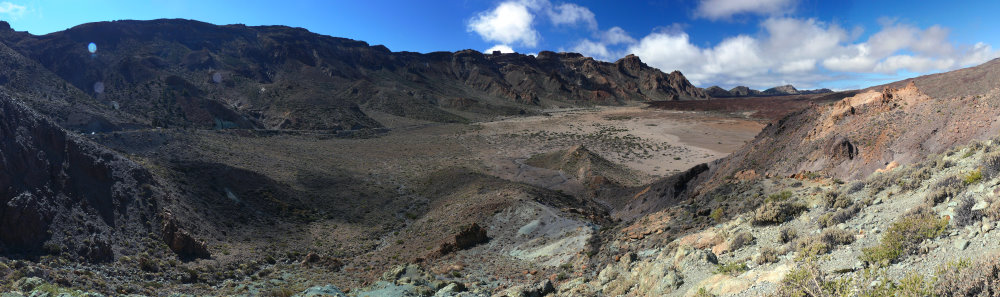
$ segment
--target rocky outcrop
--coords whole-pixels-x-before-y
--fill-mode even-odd
[[[162,228],[162,237],[169,248],[180,257],[185,259],[206,258],[212,258],[205,242],[196,239],[187,232],[179,227],[177,222],[171,215],[167,214]]]
[[[481,227],[478,224],[474,223],[460,230],[454,237],[454,242],[450,242],[442,243],[437,254],[444,255],[460,250],[467,249],[479,244],[487,242],[489,239],[486,233],[486,230]]]
[[[128,248],[124,243],[137,241],[149,233],[148,222],[158,222],[157,212],[159,201],[165,193],[150,173],[132,161],[76,135],[67,132],[0,91],[0,185],[0,242],[4,253],[38,254],[67,252],[92,261],[111,261],[116,252]]]

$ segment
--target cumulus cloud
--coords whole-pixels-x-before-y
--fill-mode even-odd
[[[625,30],[619,27],[613,27],[605,31],[600,31],[595,33],[595,40],[585,39],[579,41],[568,50],[575,52],[601,60],[612,61],[623,57],[626,53],[623,47],[618,45],[624,45],[633,44],[637,42],[634,38],[629,35]]]
[[[713,20],[726,19],[739,14],[748,14],[775,15],[791,11],[795,8],[796,0],[701,0],[694,15]]]
[[[547,9],[547,13],[551,21],[555,25],[574,25],[578,23],[585,24],[590,30],[597,30],[597,21],[594,13],[587,8],[574,4],[566,3]],[[551,5],[542,5],[544,7]]]
[[[648,64],[666,72],[681,70],[694,84],[705,86],[716,84],[726,86],[745,85],[759,89],[789,83],[801,88],[812,88],[826,81],[876,76],[888,80],[897,75],[943,71],[980,64],[1000,56],[1000,52],[988,44],[960,45],[950,40],[950,29],[941,26],[919,27],[888,18],[879,19],[880,28],[863,40],[864,27],[848,28],[814,19],[782,16],[794,10],[799,0],[701,0],[695,13],[699,17],[715,20],[731,18],[738,15],[751,14],[768,16],[759,22],[760,31],[755,34],[730,36],[713,45],[695,44],[683,25],[675,24],[657,28],[641,38],[634,37],[621,27],[599,30],[594,12],[585,7],[570,3],[554,3],[549,0],[504,0],[493,9],[480,13],[469,21],[468,30],[497,45],[485,51],[513,52],[512,46],[535,47],[541,38],[534,26],[546,25],[582,28],[590,36],[572,42],[558,49],[576,52],[605,61],[614,61],[628,54],[635,54]]]
[[[760,22],[761,33],[755,36],[743,35],[727,38],[715,45],[705,47],[694,45],[685,32],[654,32],[629,45],[624,53],[634,53],[649,64],[666,72],[680,70],[694,83],[700,85],[747,85],[760,88],[790,83],[809,88],[820,82],[839,79],[844,75],[877,73],[891,75],[906,71],[920,73],[942,71],[979,64],[1000,56],[1000,52],[983,43],[960,48],[948,40],[949,30],[936,25],[925,29],[886,21],[880,30],[863,41],[855,41],[855,35],[835,24],[828,24],[812,19],[785,18],[773,17]]]
[[[481,13],[470,20],[467,29],[470,32],[475,32],[485,40],[499,42],[503,44],[519,44],[530,47],[536,46],[540,37],[539,33],[533,28],[532,23],[534,21],[535,15],[529,11],[528,6],[524,3],[511,1],[502,3],[492,10]]]
[[[24,15],[27,11],[27,7],[22,5],[18,5],[10,2],[5,1],[0,3],[0,14],[4,14],[9,16],[11,18],[15,19],[20,17]]]
[[[511,47],[507,45],[499,44],[497,45],[492,46],[494,47],[489,48],[484,51],[486,53],[492,53],[495,51],[499,51],[502,53],[513,53],[515,52],[512,47]]]
[[[598,25],[594,12],[585,7],[570,3],[564,3],[554,4],[548,0],[507,0],[499,4],[491,10],[482,12],[468,21],[467,32],[475,32],[486,41],[495,42],[507,45],[519,44],[528,47],[536,47],[541,37],[535,27],[537,19],[548,19],[553,26],[581,26],[590,31],[597,31]]]

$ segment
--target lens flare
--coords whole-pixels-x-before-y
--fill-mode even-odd
[[[103,93],[105,89],[105,84],[104,86],[103,82],[95,82],[93,86],[94,92],[99,94]]]
[[[88,50],[91,54],[95,54],[97,50],[97,46],[95,43],[91,42],[88,46]]]
[[[221,73],[217,72],[215,72],[212,76],[212,80],[216,83],[221,83],[222,79],[222,77]]]

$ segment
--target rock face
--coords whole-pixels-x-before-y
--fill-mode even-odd
[[[489,239],[486,234],[486,230],[481,227],[478,224],[474,223],[460,230],[454,237],[454,242],[450,242],[442,243],[438,251],[439,255],[445,255],[456,251],[470,248],[481,243],[486,243]]]
[[[521,114],[547,106],[614,104],[637,101],[708,99],[706,93],[690,84],[680,72],[663,73],[631,55],[611,64],[573,53],[542,52],[535,56],[516,54],[487,55],[473,50],[428,53],[392,52],[384,46],[315,34],[303,29],[278,26],[215,25],[189,20],[151,20],[90,23],[42,36],[12,30],[3,22],[0,38],[5,45],[0,51],[9,55],[5,64],[27,66],[17,68],[37,74],[12,76],[0,83],[12,88],[49,90],[60,98],[67,94],[80,98],[72,102],[88,101],[87,117],[75,128],[86,132],[121,129],[135,126],[331,130],[377,128],[382,125],[368,117],[361,107],[401,116],[443,122],[463,122],[468,117]],[[44,108],[45,101],[26,102],[53,118],[68,122],[76,118],[66,109]],[[34,79],[45,83],[46,88],[20,88]],[[86,50],[91,41],[99,47],[93,55]],[[460,117],[453,110],[469,111]]]
[[[162,236],[168,247],[182,258],[192,259],[195,258],[212,258],[205,243],[192,237],[189,233],[179,227],[175,219],[171,216],[167,214],[167,218],[164,222],[162,229]]]
[[[158,213],[159,201],[166,193],[149,172],[130,160],[78,136],[68,133],[4,93],[0,91],[0,186],[0,243],[5,253],[37,254],[66,252],[91,261],[111,261],[117,252],[127,248],[123,242],[138,242],[151,231],[147,222],[159,222]]]

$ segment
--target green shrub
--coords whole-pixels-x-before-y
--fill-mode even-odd
[[[716,274],[727,274],[735,276],[748,270],[749,269],[745,262],[739,261],[738,262],[722,263],[716,265]]]
[[[792,197],[792,192],[788,191],[782,191],[782,192],[769,195],[765,200],[764,202],[766,203],[773,202],[782,202],[787,200]]]
[[[724,212],[723,208],[720,207],[715,209],[710,213],[710,217],[717,223],[722,221],[724,217]]]
[[[963,180],[963,184],[968,185],[973,184],[983,179],[983,177],[982,173],[980,169],[976,169],[976,170],[970,172],[964,176]]]
[[[715,297],[716,295],[710,293],[703,287],[701,287],[696,293],[693,297]]]
[[[948,221],[944,219],[939,218],[929,210],[925,208],[922,208],[913,213],[905,215],[900,219],[891,225],[884,234],[878,246],[862,249],[863,255],[859,258],[865,262],[882,265],[886,265],[895,262],[906,254],[912,252],[921,241],[938,237],[944,232],[948,225]]]

